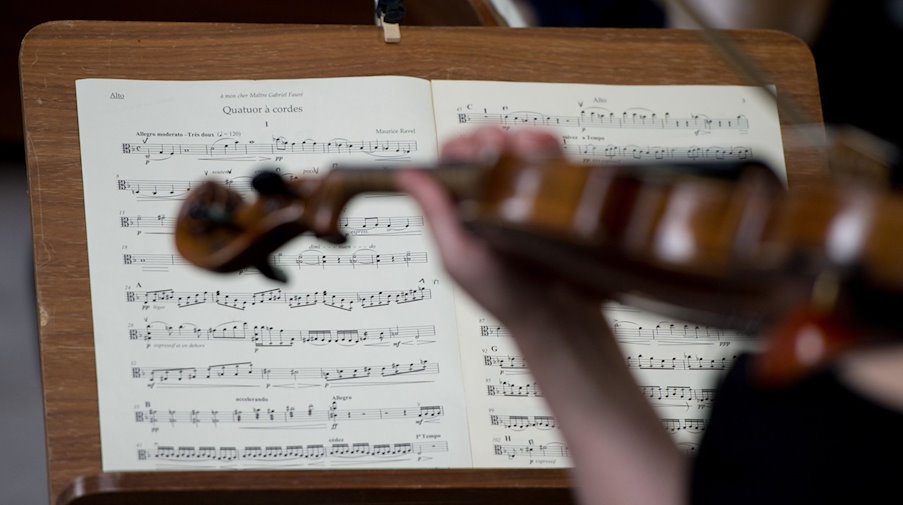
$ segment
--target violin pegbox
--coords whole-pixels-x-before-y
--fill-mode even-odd
[[[304,199],[295,188],[279,174],[273,171],[260,171],[253,177],[251,185],[258,195],[253,202],[246,201],[238,192],[222,183],[214,181],[206,181],[191,190],[178,216],[176,227],[176,245],[180,254],[193,264],[217,272],[232,272],[253,267],[269,278],[283,282],[287,281],[287,276],[273,265],[269,258],[271,252],[292,238],[308,229],[304,223]]]

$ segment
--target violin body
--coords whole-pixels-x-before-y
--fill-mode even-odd
[[[880,230],[903,230],[903,204],[895,197],[864,190],[818,189],[803,194],[788,192],[768,168],[758,163],[685,167],[670,165],[576,165],[563,160],[529,161],[504,157],[489,166],[440,166],[429,171],[455,198],[462,223],[514,261],[523,261],[585,289],[588,293],[704,324],[733,328],[748,333],[771,330],[769,348],[762,360],[764,382],[783,383],[829,361],[853,342],[862,310],[874,310],[873,299],[895,300],[903,283],[902,243]],[[335,169],[322,178],[287,180],[275,172],[263,172],[253,179],[259,197],[251,203],[219,183],[206,182],[192,191],[177,220],[176,247],[187,260],[204,269],[223,272],[255,267],[270,278],[286,280],[268,261],[269,255],[293,237],[307,232],[337,244],[344,240],[338,223],[344,205],[358,193],[395,191],[392,169]],[[844,290],[849,286],[857,287],[853,297]]]

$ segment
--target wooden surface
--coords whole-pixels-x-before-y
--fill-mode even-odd
[[[77,480],[59,497],[58,505],[199,505],[203,504],[232,505],[264,504],[269,505],[361,504],[374,505],[388,504],[409,505],[417,504],[440,505],[497,505],[504,503],[547,505],[572,504],[572,499],[560,471],[534,470],[497,471],[462,469],[445,471],[409,470],[349,471],[345,470],[259,471],[232,472],[228,475],[218,472],[109,473]],[[206,490],[202,502],[198,495],[198,489]]]
[[[283,0],[228,1],[214,0],[156,0],[151,8],[144,4],[103,0],[44,0],[40,2],[15,1],[6,3],[0,22],[0,109],[4,112],[0,119],[0,148],[4,142],[21,144],[23,140],[19,87],[16,62],[22,39],[29,29],[47,21],[63,19],[98,20],[135,20],[169,22],[217,22],[319,24],[369,24],[374,22],[374,0],[331,0],[327,2],[310,1],[290,3]],[[406,0],[404,25],[443,26],[495,26],[503,23],[489,0]]]
[[[381,33],[373,26],[334,26],[142,23],[62,21],[41,25],[26,36],[20,57],[29,180],[31,195],[51,496],[58,496],[73,479],[101,472],[96,380],[74,80],[81,78],[185,79],[235,79],[294,78],[394,74],[436,79],[469,79],[622,84],[745,84],[695,32],[663,30],[456,28],[402,27],[402,44],[384,45]],[[327,486],[357,485],[368,478],[380,485],[445,486],[458,492],[455,499],[478,496],[480,487],[493,483],[505,486],[541,481],[561,501],[568,497],[565,471],[547,470],[539,472],[493,470],[480,473],[453,471],[344,471],[332,473],[253,472],[214,476],[170,478],[130,473],[125,481],[143,485],[196,485],[254,487],[262,475],[274,486],[305,486],[315,481]],[[777,32],[735,32],[741,47],[768,70],[781,93],[789,94],[817,122],[822,121],[815,70],[808,48],[797,40]],[[815,184],[825,178],[821,158],[811,150],[787,151],[791,187]],[[353,501],[383,501],[385,495],[354,495]],[[109,476],[87,482],[114,482]],[[549,496],[537,493],[536,503]]]

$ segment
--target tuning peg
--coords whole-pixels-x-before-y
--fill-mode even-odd
[[[297,196],[290,186],[286,182],[284,178],[277,172],[270,170],[263,170],[254,175],[252,182],[252,187],[260,194],[268,196]]]

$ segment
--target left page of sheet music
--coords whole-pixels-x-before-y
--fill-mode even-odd
[[[290,283],[280,286],[251,271],[233,275],[208,274],[186,264],[175,252],[172,231],[175,213],[193,182],[214,177],[248,196],[250,176],[263,166],[275,166],[289,174],[321,174],[337,163],[379,166],[435,161],[436,150],[429,82],[410,78],[376,77],[279,81],[207,81],[195,82],[78,80],[77,89],[104,471],[175,469],[350,467],[471,467],[452,295],[417,208],[403,196],[358,197],[344,214],[343,225],[353,240],[338,247],[302,238],[287,244],[273,260],[289,273]]]

